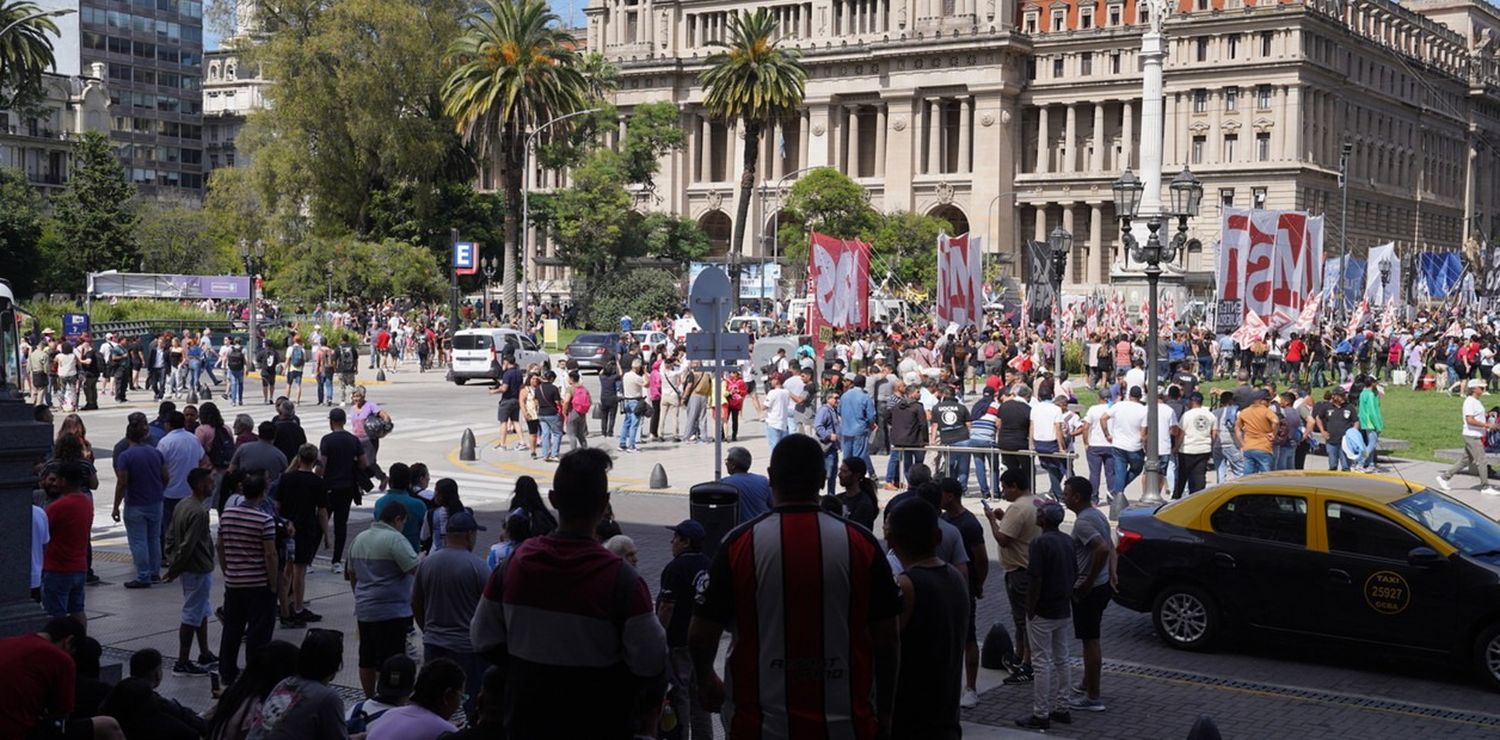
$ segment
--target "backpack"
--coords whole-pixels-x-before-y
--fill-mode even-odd
[[[231,371],[240,372],[245,369],[245,357],[241,348],[237,346],[230,351],[227,360],[227,366]]]
[[[346,345],[341,345],[337,350],[337,365],[339,373],[349,373],[356,372],[357,361],[352,348]]]
[[[574,385],[572,396],[571,404],[575,412],[581,415],[588,413],[592,405],[592,400],[587,388],[581,385]]]
[[[301,369],[305,363],[305,353],[303,349],[300,345],[294,345],[291,352],[290,359],[290,363],[294,369]]]
[[[982,646],[980,663],[984,668],[992,670],[1013,670],[1020,665],[1020,661],[1014,650],[1014,644],[1003,622],[997,621],[992,626],[987,634]]]
[[[232,435],[221,426],[214,430],[214,435],[209,454],[211,462],[216,468],[227,468],[233,456],[234,448],[234,441]]]

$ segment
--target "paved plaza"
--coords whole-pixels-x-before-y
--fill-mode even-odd
[[[1262,639],[1237,641],[1207,655],[1168,649],[1153,633],[1150,617],[1113,606],[1105,614],[1103,642],[1106,661],[1102,694],[1109,711],[1101,714],[1075,714],[1073,726],[1054,725],[1052,736],[1154,738],[1184,737],[1199,715],[1212,716],[1225,738],[1300,737],[1483,737],[1500,735],[1500,701],[1458,667],[1359,650]],[[516,477],[532,474],[547,491],[553,467],[520,452],[496,450],[495,399],[481,386],[454,387],[439,373],[419,374],[413,370],[390,375],[387,383],[370,384],[370,399],[389,409],[397,425],[380,452],[381,464],[427,462],[434,478],[454,477],[464,501],[490,531],[481,534],[481,548],[494,541]],[[94,533],[96,570],[106,582],[87,590],[90,630],[116,658],[148,646],[175,655],[181,592],[174,584],[133,591],[119,587],[131,570],[123,528],[108,519],[114,476],[101,460]],[[618,455],[611,480],[619,489],[612,503],[623,530],[639,545],[641,570],[655,590],[661,570],[670,558],[670,533],[664,527],[688,516],[687,488],[712,477],[713,444],[644,444],[640,455]],[[343,630],[346,636],[346,665],[335,681],[351,700],[357,695],[353,602],[348,583],[330,571],[326,556],[319,558],[307,581],[308,606],[326,618],[316,626]],[[966,737],[1007,737],[1024,734],[1011,726],[1014,718],[1028,713],[1031,688],[1002,686],[1000,672],[980,671],[981,706],[964,713]],[[156,404],[146,401],[84,413],[91,440],[102,455],[123,433],[125,415],[137,409],[154,416]],[[992,565],[990,585],[979,609],[980,633],[1009,614],[997,563]],[[207,679],[168,677],[162,691],[200,710],[211,704]],[[742,421],[740,443],[754,454],[756,470],[763,471],[767,453],[762,424]],[[1469,489],[1474,479],[1456,478],[1454,495],[1500,517],[1500,501],[1482,498]],[[1428,483],[1440,468],[1434,463],[1399,463],[1395,467],[1416,484]],[[308,405],[298,411],[310,439],[326,431],[325,410]],[[467,428],[476,434],[478,460],[460,461],[460,439]],[[351,536],[369,525],[373,495],[351,517]],[[660,463],[671,485],[663,491],[648,491],[652,468]],[[231,410],[269,419],[271,407],[253,405]],[[276,638],[299,642],[303,630],[277,629]],[[614,442],[595,437],[589,441],[615,449]],[[209,637],[216,646],[219,632],[214,623]],[[999,558],[993,541],[987,538],[992,559]],[[1309,467],[1321,466],[1322,458],[1310,458]],[[304,398],[314,398],[310,383]]]

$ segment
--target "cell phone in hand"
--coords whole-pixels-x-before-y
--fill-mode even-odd
[[[991,505],[988,499],[981,499],[981,503],[982,507],[987,514],[991,513],[992,511]]]

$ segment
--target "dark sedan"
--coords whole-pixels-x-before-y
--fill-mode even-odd
[[[1204,651],[1231,630],[1248,630],[1335,640],[1471,665],[1489,686],[1500,691],[1500,524],[1452,497],[1390,477],[1336,473],[1282,472],[1246,476],[1160,507],[1128,510],[1119,522],[1117,604],[1152,615],[1157,634],[1172,647]]]
[[[615,335],[606,333],[588,333],[578,335],[565,348],[566,359],[579,369],[601,370],[606,364],[615,362],[615,346],[617,339]]]

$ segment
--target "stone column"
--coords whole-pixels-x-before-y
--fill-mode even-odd
[[[1302,89],[1300,85],[1289,85],[1286,90],[1286,99],[1284,104],[1286,125],[1282,132],[1283,158],[1292,161],[1298,161],[1303,157],[1302,146],[1304,131],[1304,117],[1302,113]]]
[[[882,178],[885,174],[886,146],[886,130],[888,123],[888,109],[886,104],[882,103],[876,106],[875,150],[874,161],[875,170],[874,175]]]
[[[926,174],[942,174],[944,170],[942,139],[942,132],[941,99],[930,99],[927,103],[929,114],[926,128],[927,132],[928,160]]]
[[[1088,283],[1096,285],[1103,284],[1106,276],[1102,275],[1103,255],[1105,254],[1103,242],[1103,212],[1102,205],[1094,202],[1091,206],[1091,216],[1089,234],[1089,255],[1086,271],[1086,279]]]
[[[1070,234],[1075,234],[1075,204],[1069,203],[1062,206],[1062,220],[1061,227]],[[1076,284],[1082,281],[1070,263],[1064,273],[1064,284]],[[1078,249],[1076,238],[1073,249]],[[1070,252],[1069,263],[1072,256]]]
[[[972,133],[971,121],[973,110],[973,100],[970,96],[959,99],[958,156],[956,172],[967,173],[974,171],[971,164],[972,140]]]
[[[700,172],[699,182],[713,182],[712,155],[713,148],[712,135],[712,124],[707,114],[699,117],[699,140],[700,144],[698,153]]]
[[[1134,164],[1134,116],[1132,100],[1125,100],[1122,105],[1122,163],[1121,170],[1132,168]]]
[[[922,99],[910,88],[883,90],[881,94],[887,106],[887,126],[883,128],[885,139],[883,206],[885,210],[912,210],[912,182],[919,169],[921,153],[918,123],[923,115]]]
[[[1076,105],[1070,104],[1066,107],[1063,149],[1063,159],[1061,171],[1067,173],[1075,172],[1077,168],[1077,144]]]
[[[1094,103],[1093,132],[1094,149],[1090,164],[1090,171],[1097,173],[1104,171],[1104,153],[1106,145],[1105,136],[1105,116],[1103,103],[1098,102]]]
[[[1033,239],[1036,241],[1046,242],[1048,231],[1047,222],[1047,205],[1043,204],[1039,204],[1035,206],[1035,219]],[[1023,258],[1025,257],[1023,252]]]
[[[798,133],[799,141],[797,160],[793,164],[793,171],[809,166],[810,142],[811,115],[809,110],[804,110],[801,114]]]
[[[846,109],[847,143],[847,172],[850,177],[857,178],[864,176],[860,155],[860,123],[858,106],[853,106]]]
[[[1049,142],[1050,134],[1049,130],[1050,126],[1047,105],[1038,105],[1038,119],[1035,173],[1045,174],[1050,172],[1050,149]]]

